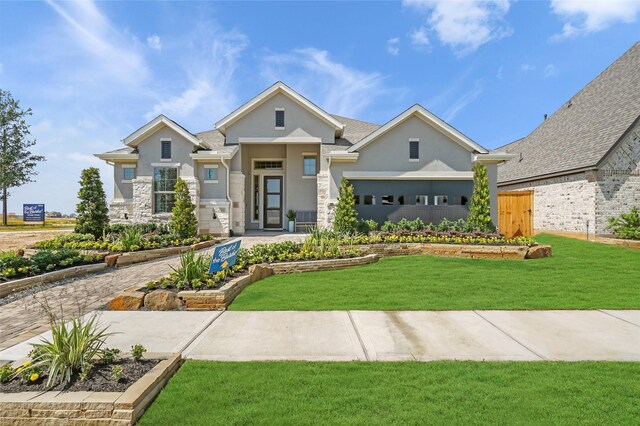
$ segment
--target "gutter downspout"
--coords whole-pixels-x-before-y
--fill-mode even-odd
[[[228,216],[229,224],[229,236],[231,236],[232,230],[232,218],[233,204],[232,200],[230,196],[230,170],[229,166],[225,161],[222,155],[221,158],[220,156],[221,162],[225,167],[226,171],[226,193],[227,199],[229,203],[229,212]]]

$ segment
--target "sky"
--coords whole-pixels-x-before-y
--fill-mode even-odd
[[[640,39],[640,1],[513,0],[409,1],[399,2],[58,2],[0,2],[0,85],[34,113],[28,120],[37,143],[34,150],[48,159],[37,167],[36,181],[10,191],[9,212],[21,212],[23,203],[45,203],[48,211],[74,212],[81,169],[92,166],[100,168],[108,200],[113,196],[112,168],[92,155],[123,147],[121,140],[161,112],[193,132],[211,130],[215,122],[280,79],[330,113],[383,124],[417,102],[487,148],[495,148],[527,135],[543,120]]]

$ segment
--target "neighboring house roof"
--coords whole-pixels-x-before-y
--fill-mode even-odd
[[[282,82],[279,81],[274,84],[214,124],[216,129],[225,134],[227,127],[260,105],[267,100],[279,93],[284,94],[330,125],[334,127],[336,136],[341,136],[345,126],[333,116],[329,114]]]
[[[498,167],[498,183],[530,180],[551,175],[567,174],[583,170],[596,168],[624,135],[640,119],[640,42],[638,42],[549,117],[528,136],[504,146],[498,149],[516,155],[516,159]]]
[[[487,150],[447,123],[433,114],[425,108],[418,104],[416,104],[405,111],[371,133],[349,148],[347,152],[356,152],[397,126],[412,117],[417,117],[421,119],[438,131],[444,134],[469,151],[484,154],[488,153]]]
[[[158,129],[158,127],[165,126],[169,127],[189,141],[197,146],[201,143],[196,136],[177,123],[162,114],[161,114],[126,137],[123,141],[127,146],[134,147],[143,140]]]

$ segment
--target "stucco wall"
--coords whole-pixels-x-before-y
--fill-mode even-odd
[[[200,198],[205,199],[226,199],[227,173],[225,166],[220,162],[202,163],[198,162],[195,166],[198,179],[200,183]],[[217,183],[205,182],[205,165],[208,166],[216,165],[218,170],[218,179]]]
[[[138,168],[138,176],[153,176],[153,163],[163,163],[165,162],[170,164],[179,163],[179,176],[184,177],[194,177],[194,171],[193,160],[189,157],[195,147],[193,144],[168,127],[163,127],[141,142],[138,146],[139,155]],[[171,148],[171,161],[162,161],[161,156],[161,139],[170,137],[172,141]]]
[[[114,163],[113,175],[114,179],[114,199],[132,199],[133,195],[133,190],[131,182],[123,182],[124,178],[124,171],[123,164],[130,165],[136,163]],[[137,167],[136,170],[137,173]]]
[[[333,127],[310,112],[288,97],[282,94],[276,94],[259,106],[227,128],[226,139],[228,144],[237,144],[240,137],[289,137],[298,136],[305,137],[312,136],[321,138],[323,143],[334,143],[335,139]],[[275,130],[275,108],[285,108],[285,130]]]
[[[286,151],[287,155],[286,170],[286,187],[287,196],[285,206],[285,211],[291,209],[298,211],[315,211],[317,207],[317,176],[309,177],[303,175],[303,153],[315,153],[318,155],[317,160],[319,163],[319,144],[307,144],[303,145],[288,145]]]

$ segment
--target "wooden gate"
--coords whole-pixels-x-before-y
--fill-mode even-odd
[[[531,236],[533,232],[533,207],[534,191],[502,191],[498,193],[498,209],[499,213],[498,220],[498,224],[499,232],[503,234],[508,238],[519,236]]]

